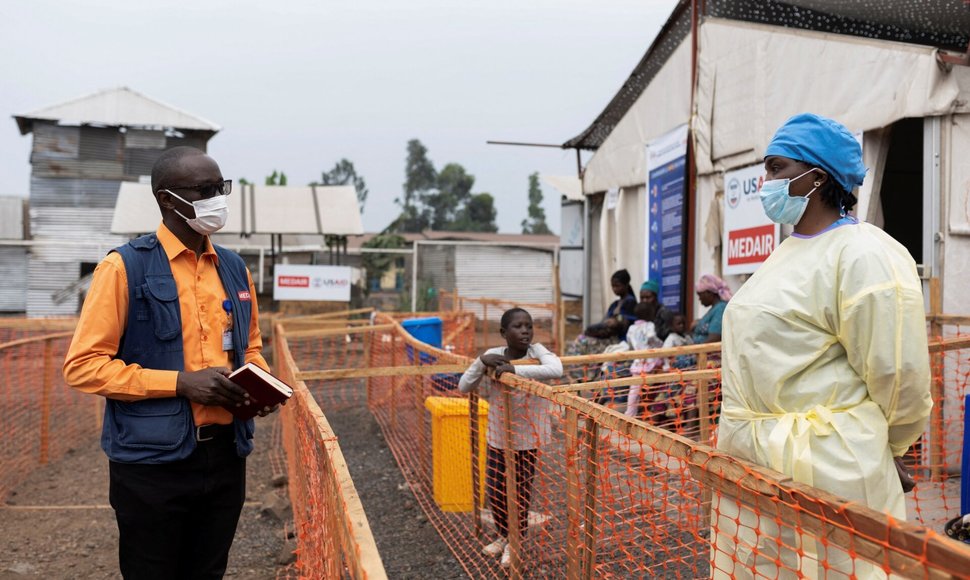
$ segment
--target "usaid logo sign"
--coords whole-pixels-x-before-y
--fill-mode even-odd
[[[352,282],[352,271],[350,267],[336,266],[293,265],[285,264],[275,266],[274,277],[274,300],[326,301],[349,302],[350,298]]]
[[[726,191],[726,200],[729,207],[733,209],[738,207],[741,196],[741,184],[740,180],[736,178],[732,178],[728,183]]]
[[[722,272],[726,275],[750,274],[756,271],[778,245],[780,231],[778,225],[771,222],[765,214],[758,191],[764,180],[764,168],[760,165],[753,165],[725,173],[725,182],[722,250]]]

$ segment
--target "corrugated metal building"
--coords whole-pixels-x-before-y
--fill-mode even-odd
[[[27,249],[20,244],[27,236],[26,223],[26,198],[11,196],[9,197],[0,197],[0,280],[4,280],[0,287],[0,313],[15,313],[24,312],[26,307],[26,296],[25,291],[27,279]]]
[[[460,296],[471,298],[488,298],[523,304],[551,304],[556,302],[554,277],[558,248],[556,243],[544,244],[463,241],[415,241],[418,289],[424,286],[442,291],[457,290]],[[485,313],[478,304],[466,304],[467,308],[481,318]],[[496,308],[488,311],[489,320],[497,321],[503,313]]]
[[[76,314],[80,305],[80,279],[89,274],[109,249],[126,241],[128,237],[109,234],[116,200],[121,183],[146,180],[156,159],[166,148],[187,144],[205,150],[208,140],[221,128],[215,124],[140,94],[125,87],[106,90],[14,117],[22,135],[32,134],[29,228],[31,242],[27,254],[26,285],[20,284],[16,288],[26,288],[22,302],[28,316],[37,317]],[[13,296],[0,295],[0,308],[16,302]],[[0,257],[0,273],[7,267],[6,260],[17,259]]]

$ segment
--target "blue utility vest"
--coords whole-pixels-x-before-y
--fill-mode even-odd
[[[152,234],[134,239],[127,244],[114,249],[122,257],[127,275],[129,302],[127,324],[115,358],[147,369],[184,371],[182,326],[177,286],[166,254],[156,235]],[[147,399],[131,402],[106,399],[101,445],[110,460],[125,463],[167,463],[187,458],[196,448],[195,425],[190,401],[183,397]],[[218,260],[218,274],[232,306],[233,359],[236,369],[244,364],[253,302],[240,300],[240,293],[249,294],[247,270],[241,256],[214,244]],[[253,449],[254,420],[234,420],[236,448],[240,457],[246,457]]]

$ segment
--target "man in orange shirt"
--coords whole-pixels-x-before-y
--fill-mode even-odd
[[[65,381],[73,388],[106,397],[102,446],[110,460],[110,502],[115,511],[120,534],[119,563],[125,579],[222,578],[245,495],[245,457],[252,451],[253,421],[238,421],[225,407],[249,405],[248,393],[225,377],[248,361],[268,370],[262,355],[255,292],[249,272],[239,255],[210,243],[209,237],[226,223],[231,182],[224,179],[216,162],[202,151],[187,146],[165,150],[152,169],[152,188],[163,218],[157,231],[113,250],[96,268],[64,366]],[[262,408],[261,417],[276,409]]]

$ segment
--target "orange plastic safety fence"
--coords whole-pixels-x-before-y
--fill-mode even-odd
[[[304,382],[298,379],[300,371],[289,351],[284,331],[278,324],[274,338],[276,369],[281,379],[294,387],[294,396],[281,410],[282,440],[287,460],[288,484],[298,544],[296,568],[300,578],[315,579],[343,578],[385,578],[384,568],[335,436],[323,413]]]
[[[917,484],[907,505],[909,519],[915,519],[936,530],[941,530],[947,521],[960,514],[961,455],[964,435],[964,399],[970,392],[970,345],[966,344],[970,329],[958,327],[945,327],[946,333],[931,337],[931,370],[933,377],[932,389],[934,406],[927,432],[906,456],[906,462],[913,470]],[[934,349],[933,342],[940,344]]]
[[[287,330],[289,349],[296,361],[306,361],[301,366],[306,372],[340,369],[365,369],[371,367],[408,365],[412,362],[404,356],[394,360],[367,359],[369,352],[378,357],[380,352],[391,352],[380,345],[369,347],[375,341],[389,340],[388,335],[371,332],[367,326],[356,325],[342,329],[326,327],[316,330],[324,335],[314,334],[314,329],[302,324],[297,328],[282,321]],[[306,383],[315,400],[328,412],[351,406],[363,406],[366,402],[366,393],[359,378],[335,378],[317,379],[306,377]],[[466,312],[437,314],[442,321],[443,348],[458,354],[474,353],[474,317]],[[409,318],[425,317],[436,313],[396,314],[392,316],[381,314],[384,325]]]
[[[925,442],[914,453],[920,485],[907,499],[918,518],[910,524],[789,479],[767,469],[717,453],[711,447],[717,423],[720,378],[715,354],[693,346],[691,364],[672,365],[684,350],[649,353],[670,363],[630,378],[617,371],[643,352],[563,360],[595,371],[591,382],[550,386],[508,375],[497,381],[483,379],[487,402],[457,392],[460,358],[416,342],[387,316],[377,315],[353,377],[340,379],[365,396],[414,495],[454,554],[472,577],[534,576],[583,577],[852,578],[884,577],[890,573],[906,577],[961,577],[970,566],[970,548],[940,535],[937,523],[954,514],[960,499],[953,472],[962,437],[962,395],[966,393],[967,362],[957,349],[935,357],[944,421],[936,428],[942,449]],[[345,346],[331,344],[300,350],[300,366],[326,369],[325,360],[338,360]],[[622,398],[631,386],[640,386],[642,402],[628,418]],[[501,565],[503,546],[492,542],[503,535],[509,539],[510,569]],[[320,378],[320,389],[327,389],[328,378]]]
[[[562,358],[565,372],[561,380],[548,381],[549,384],[564,384],[562,391],[570,392],[603,406],[680,435],[713,445],[720,406],[721,394],[720,381],[719,344],[682,347],[671,349],[656,349],[645,355],[627,351],[600,355],[568,356]]]
[[[526,304],[493,298],[460,296],[458,292],[441,292],[439,302],[443,311],[465,312],[474,316],[476,320],[475,347],[478,351],[501,342],[500,329],[500,320],[503,313],[512,307],[522,307],[529,311],[533,319],[534,327],[534,339],[554,352],[559,352],[561,342],[560,309],[556,303],[542,303]],[[468,352],[467,356],[474,356],[477,352]]]
[[[0,333],[9,339],[0,344],[0,428],[0,501],[32,471],[40,466],[57,460],[80,441],[94,437],[100,428],[102,402],[69,388],[64,384],[61,369],[72,334],[66,323],[56,323],[61,331],[51,333],[51,322],[38,321],[36,325],[24,320],[18,321],[16,328],[9,319],[0,329]]]

